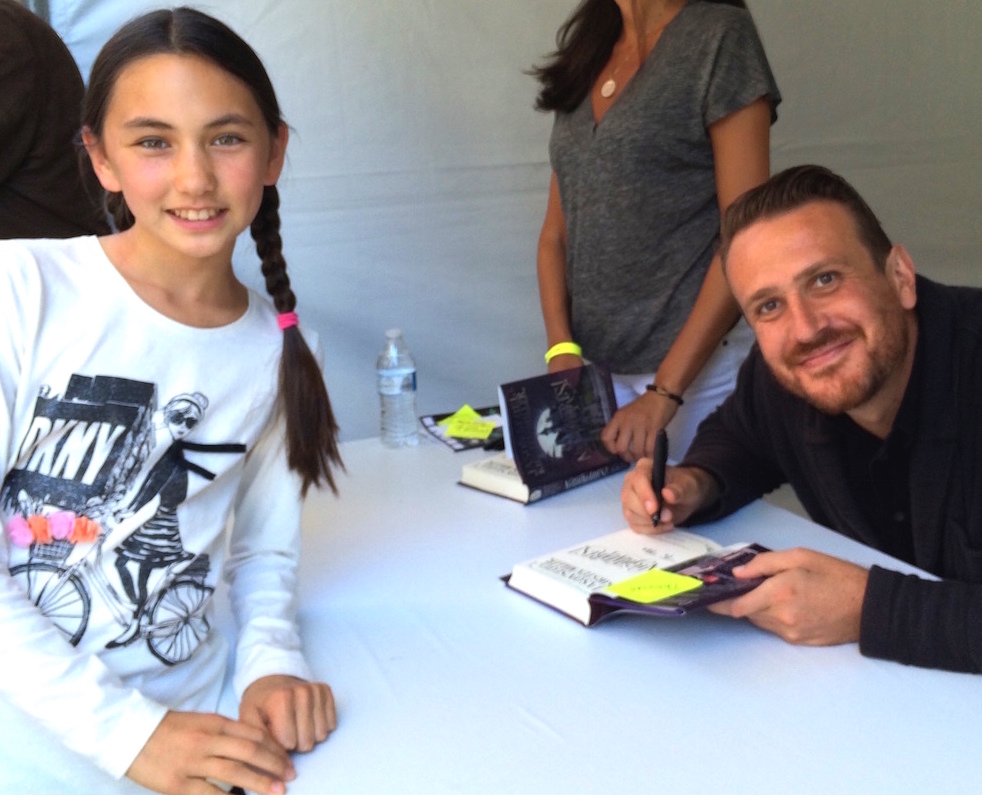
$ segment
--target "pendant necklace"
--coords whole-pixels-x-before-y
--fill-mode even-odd
[[[601,85],[600,94],[604,99],[608,99],[613,96],[617,89],[616,77],[618,72],[624,62],[623,58],[614,69],[609,78]]]
[[[604,99],[608,99],[612,97],[617,90],[617,84],[616,80],[617,74],[622,65],[625,63],[626,59],[622,59],[615,68],[608,79],[601,85],[600,94]],[[647,42],[653,33],[660,34],[667,24],[667,22],[647,32],[646,31],[644,44],[647,45]]]
[[[622,57],[614,68],[609,78],[601,85],[600,94],[604,99],[610,99],[616,92],[618,87],[616,80],[619,70],[627,62],[627,57]],[[630,47],[625,47],[627,55],[630,55]]]
[[[626,55],[620,59],[617,65],[613,70],[609,78],[601,85],[600,94],[604,99],[610,99],[616,92],[618,88],[616,77],[621,68],[629,59],[631,55],[631,47],[625,47]]]

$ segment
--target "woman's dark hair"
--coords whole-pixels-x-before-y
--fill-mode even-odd
[[[878,267],[882,270],[893,245],[872,210],[855,189],[845,179],[824,167],[816,165],[801,165],[789,168],[773,176],[766,182],[744,193],[729,206],[721,222],[719,251],[724,267],[730,246],[737,234],[758,221],[774,218],[814,202],[824,201],[838,204],[846,209],[852,218],[860,240]]]
[[[82,124],[97,139],[102,137],[106,113],[116,81],[123,69],[135,60],[157,54],[193,55],[206,59],[240,80],[250,89],[271,135],[276,137],[283,122],[275,92],[263,64],[251,47],[223,23],[194,9],[183,7],[147,13],[126,24],[106,43],[95,60],[83,105]],[[283,330],[283,347],[279,375],[279,395],[286,419],[288,463],[302,477],[302,493],[324,482],[337,493],[331,466],[343,468],[337,444],[338,428],[318,363],[296,325]],[[287,273],[280,234],[279,197],[276,186],[266,186],[259,211],[251,225],[266,285],[278,313],[294,312],[296,301]],[[123,231],[135,222],[121,193],[109,193],[105,200],[118,230]]]
[[[557,50],[547,56],[546,63],[532,68],[529,73],[539,80],[542,87],[535,103],[536,110],[571,112],[583,102],[606,64],[623,29],[623,19],[615,0],[582,0],[556,34]],[[704,0],[746,9],[744,0]]]

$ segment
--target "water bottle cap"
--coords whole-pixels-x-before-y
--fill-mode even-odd
[[[393,339],[397,337],[401,337],[402,333],[401,329],[397,328],[393,328],[386,330],[385,335],[386,339]]]

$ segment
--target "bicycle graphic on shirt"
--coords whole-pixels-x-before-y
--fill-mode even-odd
[[[210,626],[205,614],[205,605],[214,589],[204,583],[209,570],[209,557],[205,554],[169,564],[155,586],[148,591],[146,605],[134,618],[136,605],[120,594],[109,580],[101,564],[104,535],[96,540],[94,549],[73,563],[66,563],[75,545],[68,540],[54,540],[46,544],[32,544],[28,562],[10,568],[11,577],[20,582],[30,599],[51,622],[76,646],[87,628],[92,599],[89,593],[97,593],[123,629],[133,628],[127,643],[145,639],[151,653],[168,666],[187,661],[208,633]]]
[[[112,377],[72,375],[62,396],[45,386],[39,391],[32,423],[20,448],[25,465],[8,473],[0,493],[0,502],[11,515],[5,526],[12,545],[27,550],[27,561],[9,567],[10,574],[44,615],[76,646],[89,625],[93,602],[104,604],[110,616],[122,627],[122,633],[104,647],[113,650],[145,639],[152,654],[168,666],[187,660],[210,631],[204,608],[214,589],[205,583],[209,573],[208,555],[195,556],[184,548],[178,528],[177,509],[187,496],[190,471],[212,480],[215,474],[185,459],[184,449],[238,452],[242,446],[186,443],[184,437],[199,423],[209,402],[201,393],[181,393],[158,411],[154,384]],[[113,586],[103,562],[103,550],[112,555],[122,591]],[[150,469],[151,452],[162,434],[170,443]],[[134,497],[130,491],[142,480]]]
[[[208,455],[244,455],[245,444],[192,442],[185,438],[202,422],[210,401],[200,391],[175,394],[159,409],[155,384],[110,376],[73,374],[61,395],[44,384],[39,390],[32,421],[19,447],[20,466],[9,471],[0,488],[0,508],[7,516],[4,529],[18,557],[9,570],[31,601],[76,646],[89,625],[93,604],[102,604],[123,631],[104,646],[109,651],[145,640],[152,654],[169,666],[188,660],[211,630],[204,610],[214,588],[208,585],[210,562],[208,554],[194,554],[183,546],[178,511],[188,498],[191,475],[212,481],[217,474],[184,456],[187,451]],[[112,568],[119,579],[110,581]]]

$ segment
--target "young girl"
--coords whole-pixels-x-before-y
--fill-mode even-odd
[[[94,64],[83,113],[83,139],[119,231],[109,237],[0,243],[0,355],[3,542],[0,546],[0,747],[4,784],[34,792],[133,791],[123,777],[158,793],[218,792],[213,782],[277,794],[294,775],[288,750],[309,750],[335,727],[334,701],[328,685],[312,682],[301,652],[294,612],[302,494],[312,485],[335,486],[330,468],[339,466],[335,423],[317,362],[300,332],[280,241],[276,183],[284,161],[288,133],[266,72],[256,54],[223,23],[185,8],[148,14],[124,26],[105,46]],[[209,600],[222,570],[238,626],[233,683],[241,701],[238,721],[215,715],[227,662],[225,642],[211,627]],[[236,281],[230,260],[237,235],[249,226],[256,243],[272,305]]]

